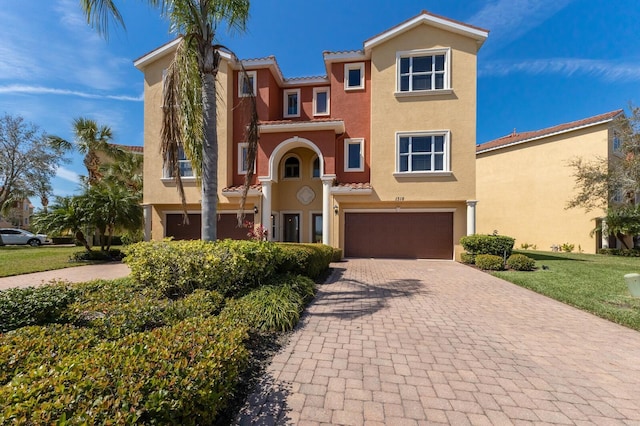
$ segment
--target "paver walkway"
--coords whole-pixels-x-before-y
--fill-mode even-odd
[[[52,280],[65,280],[71,282],[84,282],[99,279],[113,279],[129,276],[130,270],[127,265],[120,262],[112,262],[108,263],[80,266],[50,271],[33,273],[0,278],[0,290],[15,287],[39,286]]]
[[[609,322],[454,262],[358,259],[336,264],[334,273],[320,291],[286,348],[274,358],[263,381],[249,399],[238,420],[239,424],[291,424],[302,425],[334,424],[407,425],[441,423],[459,425],[557,424],[640,425],[640,333]]]

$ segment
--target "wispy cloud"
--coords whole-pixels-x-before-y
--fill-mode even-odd
[[[565,58],[553,58],[549,59],[541,59],[515,62],[507,61],[492,61],[482,66],[479,70],[479,77],[494,76],[503,76],[520,73],[533,75],[546,74],[555,74],[570,77],[576,75],[585,75],[596,76],[605,79],[610,82],[619,81],[640,81],[640,63],[627,63],[619,61],[613,61],[586,59]]]
[[[72,90],[52,88],[39,86],[17,85],[7,85],[5,86],[0,86],[0,93],[9,94],[32,94],[55,95],[72,96],[91,99],[103,99],[124,101],[141,102],[143,101],[143,95],[136,96],[122,95],[116,95],[98,94]]]
[[[488,46],[494,46],[503,45],[517,39],[532,29],[535,28],[575,0],[496,0],[485,6],[467,21],[473,24],[491,30]]]
[[[56,171],[56,177],[74,183],[78,184],[81,183],[80,177],[77,173],[63,167],[58,167]]]

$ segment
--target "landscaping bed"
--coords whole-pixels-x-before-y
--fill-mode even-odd
[[[0,397],[5,403],[0,414],[0,423],[65,424],[103,423],[118,424],[210,424],[228,421],[242,396],[268,356],[278,347],[279,337],[296,325],[305,306],[316,293],[313,279],[327,270],[333,254],[331,247],[319,245],[297,245],[285,246],[264,242],[244,242],[227,240],[213,243],[199,241],[138,243],[127,249],[127,260],[132,270],[131,276],[125,279],[77,284],[56,283],[35,289],[19,289],[0,292],[0,349]]]

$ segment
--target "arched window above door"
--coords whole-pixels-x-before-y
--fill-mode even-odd
[[[297,156],[291,155],[285,159],[283,169],[283,179],[291,179],[300,178],[300,160]]]

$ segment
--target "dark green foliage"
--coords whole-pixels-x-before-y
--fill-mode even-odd
[[[0,291],[0,332],[4,332],[29,325],[40,325],[59,321],[61,314],[68,305],[73,302],[76,292],[65,282],[44,285],[39,287],[16,288]]]
[[[598,254],[607,255],[619,256],[630,257],[640,257],[640,249],[627,249],[607,248],[603,248],[598,250]]]
[[[333,249],[333,253],[332,262],[339,262],[342,260],[343,256],[343,254],[342,249],[334,248]]]
[[[461,253],[461,262],[465,264],[471,264],[471,265],[475,263],[475,256],[472,254],[464,252],[465,253]]]
[[[475,257],[475,265],[479,268],[483,270],[488,270],[499,271],[504,269],[503,257],[489,254],[480,254]]]
[[[288,272],[305,275],[313,279],[317,278],[328,269],[330,264],[334,258],[334,249],[330,246],[319,244],[280,243],[279,243],[278,245],[281,250],[281,257],[278,269],[279,272]]]
[[[506,236],[496,235],[484,235],[474,234],[476,235],[465,236],[460,239],[460,243],[467,252],[475,255],[484,254],[490,254],[502,257],[507,257],[511,255],[515,239]]]
[[[508,268],[513,270],[520,271],[533,271],[535,268],[535,260],[525,255],[521,254],[512,254],[507,260],[506,264]]]
[[[71,256],[71,260],[76,262],[81,261],[118,261],[124,259],[124,254],[118,249],[111,249],[108,251],[92,250],[88,251],[84,251],[75,253]]]
[[[146,333],[136,333],[119,340],[102,343],[87,351],[73,353],[63,358],[51,368],[39,368],[28,371],[0,389],[0,400],[7,402],[0,414],[0,423],[35,424],[54,424],[63,420],[68,424],[134,424],[160,424],[205,425],[214,423],[216,414],[228,403],[239,374],[246,363],[249,355],[243,344],[247,337],[247,329],[240,324],[227,322],[216,317],[188,319],[171,327],[162,327]]]
[[[315,296],[316,292],[316,286],[315,282],[306,276],[300,275],[287,274],[285,275],[278,275],[273,280],[273,285],[285,285],[289,286],[302,297],[304,305],[308,304]]]

